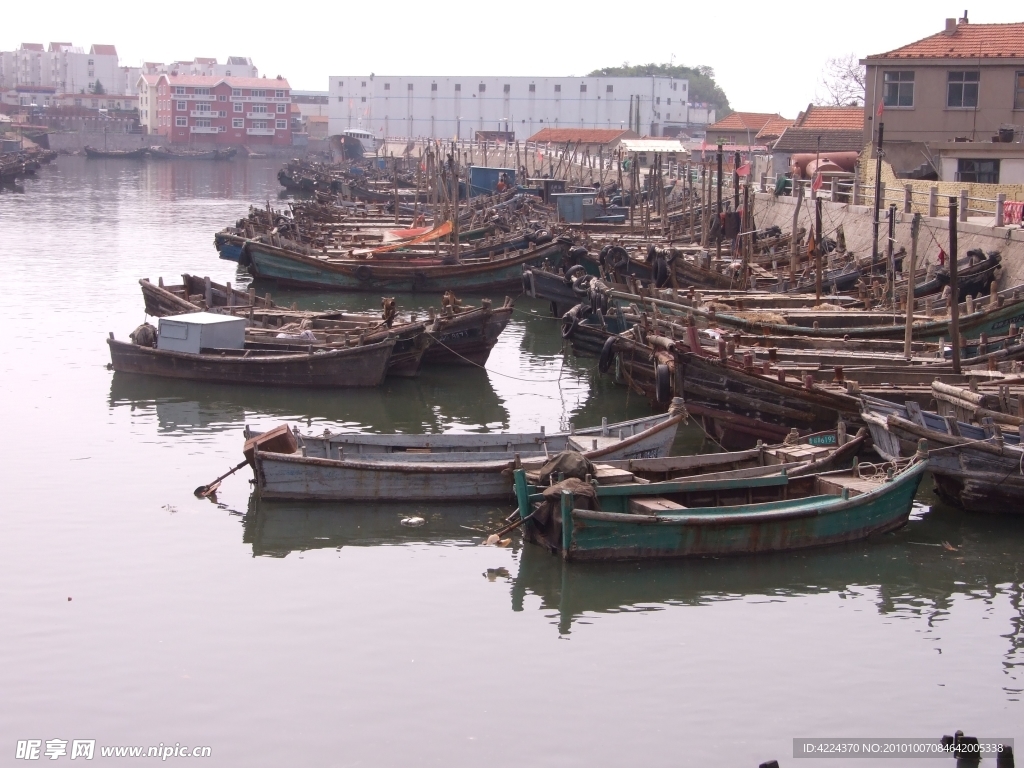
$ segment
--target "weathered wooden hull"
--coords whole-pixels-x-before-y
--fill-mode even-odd
[[[496,309],[480,308],[457,314],[450,318],[443,318],[434,342],[426,350],[423,357],[423,363],[431,365],[441,364],[450,365],[476,365],[483,366],[488,360],[490,353],[512,316],[514,306],[508,305]]]
[[[1018,434],[1006,432],[1000,442],[986,435],[983,428],[948,419],[928,411],[910,413],[906,407],[866,398],[864,418],[871,432],[876,452],[888,460],[909,454],[917,440],[924,438],[933,452],[929,461],[936,489],[945,499],[969,511],[1003,514],[1024,514],[1024,476],[1021,471],[1024,454]],[[958,434],[950,434],[950,425],[954,425]]]
[[[509,498],[512,493],[511,469],[518,453],[521,459],[544,458],[542,445],[515,445],[516,451],[478,450],[470,452],[444,451],[437,453],[357,453],[343,452],[344,458],[325,458],[342,446],[342,435],[327,442],[300,436],[299,440],[307,454],[258,453],[256,457],[256,477],[261,496],[270,499],[342,500],[354,501],[387,500],[450,501]],[[662,420],[653,427],[606,448],[600,448],[584,454],[603,461],[662,457],[670,451],[681,417],[675,416]],[[494,448],[501,448],[505,436],[496,433]],[[430,445],[431,435],[421,436],[424,444]],[[400,439],[415,440],[417,436],[396,436]],[[459,436],[442,436],[457,440]]]
[[[181,379],[246,385],[333,388],[377,386],[383,381],[395,342],[393,338],[378,343],[308,354],[283,353],[279,355],[250,357],[179,353],[108,339],[113,371]]]
[[[540,265],[545,259],[558,264],[564,247],[562,243],[555,242],[505,258],[466,264],[443,265],[434,260],[327,260],[290,252],[250,240],[246,248],[251,260],[250,269],[255,276],[276,281],[280,284],[299,288],[361,292],[423,292],[442,293],[447,290],[474,293],[520,287],[523,265]]]
[[[245,238],[241,236],[218,232],[215,236],[214,243],[220,258],[242,264],[247,264],[248,260],[244,255]]]
[[[899,528],[907,522],[918,486],[927,466],[927,461],[918,461],[891,481],[879,483],[873,490],[848,498],[836,495],[818,495],[800,499],[725,506],[687,508],[650,515],[614,511],[575,509],[563,495],[561,528],[562,534],[561,555],[567,560],[637,559],[735,555],[786,551],[853,542]],[[616,497],[601,496],[602,507],[606,507]],[[622,495],[620,507],[628,508],[628,497]],[[692,484],[701,484],[698,476]]]

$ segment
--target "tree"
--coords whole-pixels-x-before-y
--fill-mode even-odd
[[[97,95],[101,95],[106,93],[101,81],[97,79],[94,84],[92,92]]]
[[[866,70],[859,63],[855,54],[851,53],[842,56],[828,59],[819,80],[819,89],[816,93],[815,104],[821,106],[860,106],[864,105]]]
[[[689,81],[688,102],[708,102],[716,111],[716,118],[720,119],[732,113],[728,98],[716,81],[713,68],[703,65],[692,67],[670,64],[654,64],[634,65],[624,62],[621,66],[601,68],[590,72],[588,76],[609,76],[628,77],[655,76],[685,79]]]

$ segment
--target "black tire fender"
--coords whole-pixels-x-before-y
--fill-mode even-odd
[[[586,274],[586,270],[584,266],[580,265],[574,265],[565,272],[564,278],[566,285],[572,285],[576,276],[579,275]]]
[[[614,362],[615,356],[614,346],[615,342],[615,336],[609,336],[604,343],[600,354],[598,366],[599,370],[602,374],[607,373],[611,368]]]
[[[578,317],[574,311],[571,310],[562,316],[561,331],[561,335],[563,339],[570,339],[574,334],[579,321]]]
[[[362,264],[357,267],[354,273],[356,278],[362,281],[367,281],[372,278],[372,271],[368,265]]]
[[[671,374],[668,366],[663,364],[657,364],[655,368],[655,393],[657,402],[662,404],[667,403],[671,400]]]

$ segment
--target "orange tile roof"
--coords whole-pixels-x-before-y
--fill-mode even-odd
[[[864,126],[864,107],[849,107],[821,106],[811,104],[798,118],[794,125],[798,127],[819,130],[862,130]]]
[[[91,54],[96,55],[117,55],[116,49],[115,45],[96,44],[91,45]]]
[[[759,131],[773,118],[781,118],[780,114],[774,113],[734,112],[707,128],[710,130]]]
[[[868,56],[867,59],[916,59],[969,58],[973,59],[998,58],[1024,58],[1024,23],[990,24],[974,24],[960,21],[952,34],[941,32],[885,53]]]
[[[620,138],[638,138],[637,134],[631,131],[618,129],[589,129],[567,128],[545,128],[530,137],[527,141],[541,143],[554,143],[579,142],[585,144],[605,144]]]
[[[768,120],[756,135],[755,139],[760,143],[769,138],[778,138],[789,126],[793,125],[793,120],[788,119],[777,116],[774,116]]]
[[[21,50],[40,51],[44,51],[43,45],[39,43],[22,43],[20,48]]]

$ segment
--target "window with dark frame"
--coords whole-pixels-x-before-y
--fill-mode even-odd
[[[606,88],[606,93],[613,93],[613,86],[611,85],[607,85]]]
[[[480,83],[478,87],[478,91],[482,93],[486,91],[486,86],[484,83]]]
[[[437,83],[432,83],[431,86],[431,90],[432,92],[436,92],[437,90]]]
[[[534,93],[536,90],[536,85],[531,83],[528,88],[529,92]]]
[[[914,81],[915,75],[914,71],[898,70],[896,71],[884,71],[883,76],[883,102],[886,107],[914,107]]]
[[[554,92],[559,93],[561,92],[561,84],[555,84],[554,87]]]
[[[977,108],[979,91],[980,71],[949,71],[947,77],[947,108]]]
[[[585,84],[581,84],[580,87],[580,92],[583,93],[587,92],[587,85]]]
[[[1024,71],[1018,71],[1016,74],[1014,100],[1014,110],[1024,110]]]
[[[996,159],[990,160],[961,158],[957,160],[958,165],[957,172],[957,181],[971,183],[999,184],[1000,160]]]

